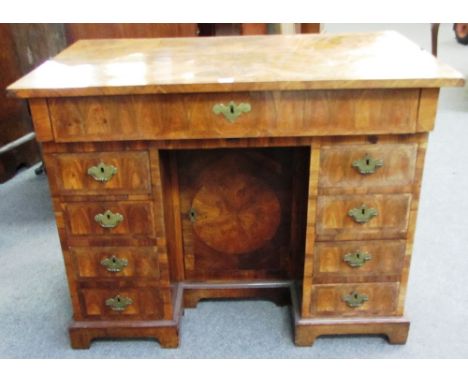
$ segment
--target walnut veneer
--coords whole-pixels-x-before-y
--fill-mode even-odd
[[[405,343],[410,323],[403,315],[428,133],[433,129],[440,86],[463,86],[462,76],[395,32],[340,35],[309,35],[80,41],[9,87],[9,93],[29,100],[37,136],[42,143],[73,307],[73,321],[70,327],[72,348],[88,348],[92,339],[104,337],[154,337],[165,347],[176,347],[179,341],[179,324],[185,307],[195,307],[199,300],[209,298],[267,298],[279,304],[292,303],[296,345],[311,345],[317,336],[329,334],[385,334],[391,343]]]

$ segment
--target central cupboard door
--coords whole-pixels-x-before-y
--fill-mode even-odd
[[[293,248],[297,247],[295,234],[291,235],[292,221],[297,218],[291,213],[294,200],[294,167],[298,157],[291,148],[269,148],[267,149],[226,149],[177,151],[177,160],[184,255],[185,279],[190,280],[206,280],[289,279],[294,266]]]

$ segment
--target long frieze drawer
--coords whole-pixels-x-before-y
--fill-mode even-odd
[[[72,235],[139,235],[154,236],[154,230],[153,207],[152,202],[91,202],[89,203],[71,203],[65,204],[65,210],[68,232]]]
[[[170,290],[154,288],[127,288],[123,289],[117,288],[102,289],[98,288],[83,288],[79,292],[81,302],[82,314],[85,318],[100,319],[146,319],[157,320],[171,317],[164,317],[164,305],[165,301],[170,301]]]
[[[360,316],[391,315],[395,313],[397,307],[399,283],[369,283],[367,284],[345,284],[323,285],[314,286],[312,292],[311,311],[311,315],[316,316]]]
[[[394,144],[366,145],[338,145],[321,148],[319,184],[319,188],[347,188],[403,186],[412,184],[414,178],[417,149],[417,144]]]
[[[148,153],[144,151],[136,151],[132,152],[65,153],[52,155],[53,164],[48,166],[49,176],[53,177],[61,194],[77,194],[87,195],[110,194],[151,193],[151,179]]]
[[[317,216],[316,225],[317,239],[322,241],[327,240],[348,240],[405,238],[408,225],[409,214],[411,198],[411,194],[390,194],[388,195],[330,196],[320,196],[317,200]]]
[[[406,243],[402,240],[387,240],[383,241],[356,241],[334,242],[319,242],[315,245],[314,256],[314,264],[313,279],[314,283],[330,283],[384,281],[396,281],[400,278],[405,252]]]
[[[56,142],[95,141],[104,137],[109,140],[172,139],[185,139],[287,136],[348,135],[389,133],[411,133],[416,131],[419,89],[359,89],[355,90],[333,90],[219,93],[130,95],[95,97],[52,98],[48,100],[51,121]]]
[[[113,279],[138,277],[136,278],[146,278],[159,279],[160,275],[157,249],[150,247],[146,248],[130,247],[105,247],[101,248],[72,248],[70,252],[72,256],[74,268],[78,279],[95,279],[109,278]]]

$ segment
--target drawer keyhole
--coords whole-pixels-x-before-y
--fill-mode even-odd
[[[247,113],[251,111],[251,107],[250,103],[243,103],[237,104],[233,101],[230,101],[229,104],[225,105],[221,103],[219,104],[215,104],[212,109],[213,113],[217,115],[222,114],[231,123],[235,121],[241,114]]]

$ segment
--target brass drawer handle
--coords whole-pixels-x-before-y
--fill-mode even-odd
[[[105,300],[105,305],[109,307],[114,311],[124,311],[127,307],[133,303],[133,300],[130,298],[118,295],[114,297]]]
[[[223,114],[226,119],[232,123],[238,118],[241,114],[246,113],[251,111],[251,107],[250,103],[241,103],[237,105],[234,101],[230,101],[228,105],[220,104],[215,104],[212,109],[212,110],[216,115]]]
[[[374,159],[367,154],[361,159],[357,160],[355,160],[352,164],[352,166],[358,170],[360,174],[366,175],[367,174],[373,174],[379,168],[383,166],[383,160],[375,159]]]
[[[124,216],[119,213],[114,213],[109,210],[107,210],[103,213],[102,213],[95,215],[95,221],[98,222],[101,227],[106,228],[112,228],[116,227],[119,223],[123,221],[123,217]]]
[[[87,170],[87,174],[91,176],[97,181],[102,182],[106,182],[110,180],[117,172],[117,168],[111,165],[107,165],[101,161],[97,166],[93,166],[91,167]]]
[[[367,207],[367,206],[363,204],[360,207],[354,208],[348,211],[348,216],[352,217],[355,222],[358,223],[362,224],[366,223],[372,219],[374,217],[378,215],[378,211],[374,208]]]
[[[354,252],[346,253],[343,258],[343,259],[350,267],[354,268],[358,268],[362,266],[368,261],[372,259],[372,256],[365,252],[360,251],[356,251]]]
[[[105,258],[99,263],[102,265],[110,272],[119,272],[123,270],[128,264],[128,260],[123,258],[121,259],[113,255],[109,258]]]
[[[343,296],[343,301],[351,308],[356,308],[361,306],[364,302],[368,301],[368,296],[364,294],[359,294],[358,292],[354,291],[349,294]]]

